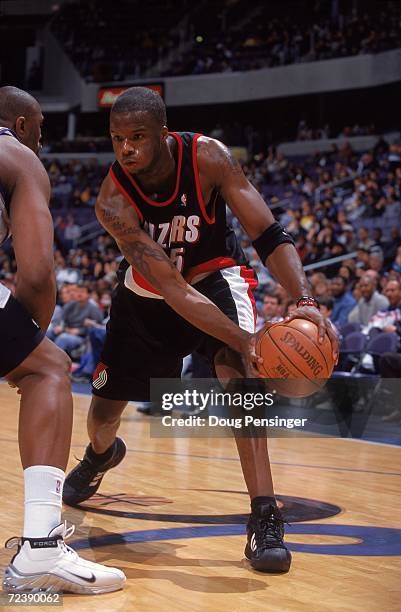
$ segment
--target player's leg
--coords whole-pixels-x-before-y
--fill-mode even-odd
[[[254,568],[263,571],[288,571],[292,558],[283,541],[284,531],[282,517],[275,500],[266,437],[260,437],[250,429],[246,431],[233,429],[243,472],[251,502],[251,513],[247,528],[248,538],[245,553]],[[243,267],[237,266],[220,271],[196,286],[215,303],[233,321],[249,332],[253,332],[255,324],[255,306],[251,290],[254,283],[252,271]],[[230,379],[241,379],[245,374],[240,356],[211,337],[206,337],[199,351],[204,354],[214,366],[216,373],[224,387]]]
[[[251,512],[247,526],[247,544],[245,550],[245,554],[254,569],[269,572],[285,572],[289,570],[291,562],[291,555],[284,543],[284,523],[274,495],[273,483],[267,446],[267,438],[256,435],[250,427],[248,431],[233,428],[234,435],[240,459],[243,474],[251,502]],[[240,379],[244,377],[244,371],[240,356],[228,347],[223,347],[216,354],[214,360],[216,375],[225,386],[230,379]]]
[[[0,341],[5,350],[0,359],[0,369],[10,383],[19,388],[21,395],[21,404],[19,424],[19,444],[24,471],[25,503],[23,535],[21,539],[12,538],[7,546],[17,545],[18,549],[5,572],[3,586],[8,592],[50,587],[80,593],[108,592],[121,588],[125,579],[123,573],[118,570],[87,562],[65,546],[64,539],[71,532],[61,521],[61,495],[70,444],[72,423],[72,400],[69,382],[69,358],[39,331],[26,311],[14,298],[10,297],[5,308],[0,309]],[[91,577],[90,584],[86,579],[89,573]]]
[[[116,438],[116,434],[120,425],[121,416],[127,405],[128,401],[112,400],[93,395],[88,414],[87,425],[88,433],[92,448],[94,452],[99,455],[104,455],[113,444]]]
[[[120,464],[126,453],[126,446],[123,440],[116,436],[119,426],[121,416],[128,402],[124,400],[115,400],[93,395],[88,415],[87,425],[90,443],[87,447],[83,458],[78,464],[67,476],[64,484],[63,501],[70,505],[76,505],[88,499],[94,495],[100,486],[106,472]]]
[[[238,430],[233,430],[240,458],[242,470],[249,494],[251,500],[257,497],[263,496],[267,496],[274,499],[273,483],[268,452],[267,441],[267,437],[254,436],[246,437],[238,434]],[[222,381],[233,379],[240,379],[244,377],[244,371],[242,362],[239,355],[227,347],[224,347],[219,350],[214,359],[214,364],[217,377]]]
[[[38,347],[15,369],[6,376],[6,380],[20,389],[21,396],[19,418],[19,445],[22,465],[24,469],[37,465],[53,465],[61,470],[65,470],[67,464],[71,440],[72,420],[72,399],[69,379],[70,361],[67,355],[59,349],[45,337]]]
[[[174,377],[181,373],[181,360],[173,354],[163,352],[163,346],[171,347],[172,341],[166,342],[152,335],[157,324],[164,321],[163,314],[168,311],[173,320],[162,325],[163,329],[170,331],[179,318],[165,303],[158,300],[146,299],[137,296],[120,284],[114,293],[110,317],[100,361],[93,376],[92,387],[93,397],[88,416],[88,432],[90,441],[83,458],[75,468],[67,475],[62,500],[69,505],[76,505],[90,498],[98,489],[106,472],[120,463],[125,456],[126,447],[122,439],[116,436],[120,422],[120,418],[129,400],[149,401],[149,382],[151,378]]]

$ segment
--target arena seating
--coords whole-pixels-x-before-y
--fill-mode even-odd
[[[204,0],[194,5],[184,0],[164,2],[151,0],[144,5],[140,0],[119,2],[118,10],[105,0],[76,1],[62,4],[52,24],[52,29],[84,77],[90,81],[109,81],[140,77],[171,50],[184,43],[181,52],[176,53],[163,76],[246,70],[384,51],[401,47],[400,5],[388,0],[364,3],[357,18],[351,3],[343,3],[344,14],[333,15],[329,3],[311,3],[304,0],[284,0],[279,3],[255,2],[250,5],[247,1]],[[180,23],[180,34],[176,28]]]

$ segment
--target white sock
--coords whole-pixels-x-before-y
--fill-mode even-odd
[[[25,505],[23,537],[28,537],[32,538],[41,537],[47,537],[50,531],[55,527],[61,523],[61,516],[62,496],[65,474],[61,469],[51,466],[39,465],[29,467],[24,470],[25,498]]]

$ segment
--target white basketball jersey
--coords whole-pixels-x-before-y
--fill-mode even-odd
[[[4,243],[11,234],[10,229],[10,221],[5,200],[2,191],[0,184],[0,246]],[[7,302],[10,295],[10,291],[0,282],[0,308],[4,308]],[[7,128],[0,127],[0,135],[14,136],[14,134]]]

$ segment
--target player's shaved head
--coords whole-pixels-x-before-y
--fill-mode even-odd
[[[0,88],[0,126],[13,129],[19,141],[36,153],[40,150],[41,131],[41,126],[43,119],[40,105],[35,98],[25,91],[13,86],[5,86]]]
[[[134,113],[135,112],[145,112],[151,115],[161,127],[167,124],[166,110],[165,105],[161,97],[157,92],[145,87],[131,87],[118,96],[111,109],[111,115]]]
[[[13,86],[5,86],[0,88],[0,124],[2,125],[7,124],[6,127],[13,127],[17,118],[22,117],[29,118],[33,113],[40,112],[40,108],[39,104],[35,98],[25,91]]]

